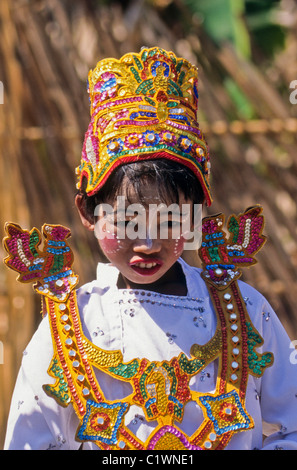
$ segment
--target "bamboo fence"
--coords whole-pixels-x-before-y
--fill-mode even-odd
[[[26,228],[40,227],[45,223],[59,223],[70,227],[73,235],[71,242],[75,255],[75,267],[83,284],[93,278],[98,260],[96,253],[96,240],[82,228],[74,206],[75,184],[74,168],[78,165],[83,137],[88,121],[88,100],[84,85],[88,71],[100,59],[108,56],[119,57],[126,52],[139,50],[143,45],[164,47],[198,64],[200,72],[200,121],[211,149],[214,204],[208,212],[237,213],[254,204],[262,204],[267,221],[266,230],[269,240],[259,257],[260,263],[245,275],[245,279],[267,296],[293,340],[297,334],[296,295],[297,275],[297,235],[296,230],[297,162],[296,149],[297,109],[289,100],[289,83],[297,78],[296,62],[297,40],[296,33],[297,11],[295,5],[291,7],[292,26],[288,33],[287,48],[270,64],[254,64],[240,58],[228,44],[216,47],[179,0],[173,2],[185,23],[167,21],[162,9],[142,0],[126,2],[126,9],[116,2],[94,4],[90,1],[52,0],[0,0],[0,79],[4,86],[4,103],[0,105],[0,186],[1,198],[0,219],[1,233],[5,221],[13,221]],[[3,442],[11,395],[23,351],[40,319],[38,301],[31,287],[17,283],[15,274],[0,265],[0,343],[3,347],[4,357],[0,358],[0,448]],[[242,120],[223,85],[224,77],[230,77],[245,94],[255,110],[256,120]],[[1,258],[6,255],[1,248]]]

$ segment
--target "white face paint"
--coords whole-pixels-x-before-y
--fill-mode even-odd
[[[95,232],[102,251],[112,264],[118,268],[124,278],[130,282],[136,284],[157,283],[171,269],[184,250],[186,241],[190,240],[193,216],[193,204],[180,194],[180,203],[165,204],[156,196],[158,189],[153,185],[142,187],[142,197],[140,202],[138,195],[129,188],[129,198],[120,195],[113,204],[99,208],[96,214],[98,217]]]

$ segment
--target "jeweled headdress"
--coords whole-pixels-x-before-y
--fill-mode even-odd
[[[203,189],[207,204],[210,205],[211,199],[209,184],[209,157],[207,144],[197,122],[198,100],[198,69],[183,58],[178,58],[172,53],[159,48],[143,48],[139,54],[130,53],[125,55],[120,59],[105,59],[99,62],[95,68],[89,72],[88,85],[91,119],[84,141],[81,164],[77,169],[79,190],[82,186],[82,180],[86,179],[86,192],[90,197],[101,188],[113,170],[121,164],[144,160],[166,158],[184,164],[195,173]]]

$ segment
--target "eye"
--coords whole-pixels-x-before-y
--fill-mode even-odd
[[[127,226],[130,221],[128,220],[117,220],[116,222],[115,220],[115,225],[119,228],[123,228],[127,227]]]
[[[122,231],[126,231],[127,229],[131,230],[135,232],[138,231],[139,227],[137,220],[131,219],[126,219],[124,220],[119,220],[115,222],[115,227],[116,225],[117,230]]]
[[[180,221],[176,220],[167,220],[165,221],[164,221],[160,223],[160,227],[176,228],[180,226],[181,225]]]
[[[135,230],[133,231],[137,231],[139,227],[139,225],[137,221],[132,219],[131,219],[127,221],[126,222],[126,228],[129,224],[129,228]]]
[[[172,220],[168,222],[168,226],[173,228],[175,227],[179,227],[181,225],[180,221],[176,220]]]

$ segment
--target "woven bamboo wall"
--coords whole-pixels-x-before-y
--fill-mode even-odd
[[[71,240],[76,259],[75,267],[83,283],[93,278],[97,261],[96,240],[82,228],[74,207],[75,182],[74,169],[78,164],[83,136],[88,122],[88,99],[85,90],[85,82],[88,70],[100,59],[107,56],[118,57],[129,51],[138,51],[142,45],[165,47],[200,65],[200,125],[206,133],[212,156],[212,178],[214,202],[210,212],[239,212],[249,206],[258,203],[263,205],[267,221],[266,233],[270,238],[259,258],[262,262],[245,275],[245,279],[260,290],[272,304],[293,339],[297,337],[297,319],[295,303],[297,279],[297,234],[296,230],[297,168],[296,144],[297,110],[289,101],[289,83],[297,77],[296,62],[296,9],[292,10],[293,25],[288,34],[287,48],[269,66],[261,68],[238,57],[229,45],[216,47],[179,1],[174,2],[184,19],[183,26],[177,22],[174,28],[167,21],[163,11],[151,5],[155,2],[135,1],[125,2],[125,9],[115,2],[103,5],[86,0],[81,2],[50,0],[46,1],[0,0],[0,79],[4,86],[4,103],[0,105],[0,188],[1,194],[0,215],[1,239],[5,221],[13,221],[26,228],[41,227],[43,223],[61,223],[71,228],[73,236]],[[39,299],[35,297],[31,287],[18,284],[13,273],[0,264],[0,339],[5,355],[0,360],[0,448],[2,444],[11,395],[23,351],[39,320]],[[222,84],[222,77],[230,76],[252,102],[258,118],[251,121],[242,121]]]

